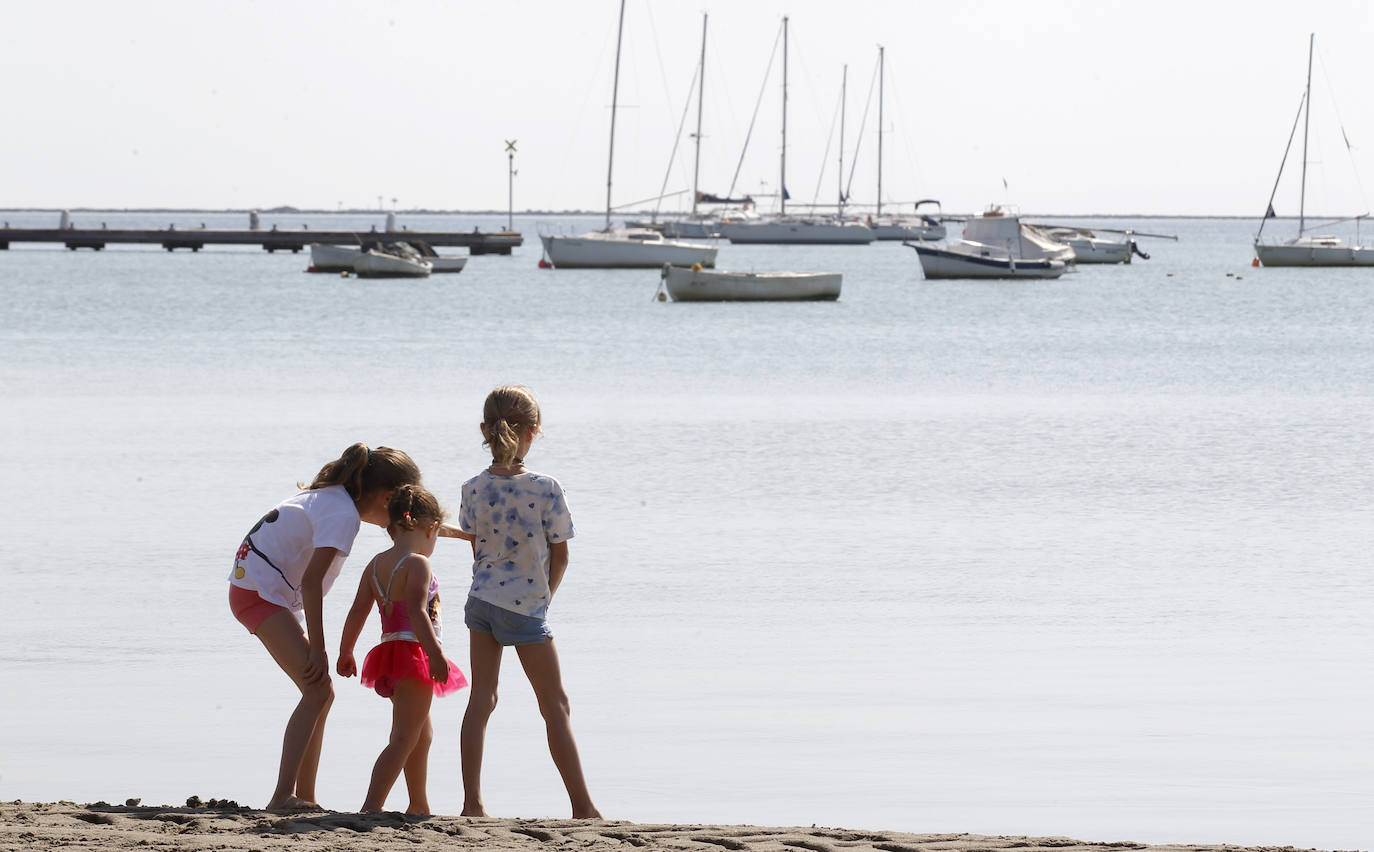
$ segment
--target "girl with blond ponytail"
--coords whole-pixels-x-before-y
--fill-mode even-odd
[[[573,818],[601,818],[587,788],[570,723],[570,707],[561,679],[559,660],[547,619],[548,608],[563,579],[568,563],[568,541],[575,533],[561,485],[555,478],[530,471],[524,465],[534,438],[542,433],[540,409],[531,391],[519,385],[495,388],[486,399],[480,431],[492,454],[492,465],[462,485],[459,529],[473,538],[473,578],[464,612],[470,635],[471,690],[461,732],[461,759],[464,790],[463,816],[487,816],[481,792],[481,771],[486,726],[497,701],[497,684],[503,648],[513,645],[535,693],[545,723],[549,749],[569,795]]]

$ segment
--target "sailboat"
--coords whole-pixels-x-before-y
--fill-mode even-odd
[[[625,0],[621,0],[619,18],[612,100],[608,163],[605,227],[601,230],[577,236],[541,235],[544,255],[554,268],[658,268],[664,265],[714,267],[717,249],[713,246],[670,240],[657,231],[641,228],[613,228],[611,224],[615,127]]]
[[[877,193],[876,210],[869,224],[878,240],[944,240],[948,234],[941,219],[940,202],[934,199],[923,199],[914,203],[913,213],[909,215],[884,215],[882,209],[882,178],[883,160],[885,47],[879,45],[879,83],[877,149]],[[934,205],[935,214],[923,213],[920,208],[925,204]]]
[[[789,217],[786,212],[787,193],[786,162],[788,44],[787,40],[788,18],[784,17],[782,23],[783,33],[782,108],[782,142],[780,162],[780,211],[777,217],[752,221],[727,221],[721,225],[721,234],[734,244],[868,244],[874,241],[873,231],[862,223],[843,221],[837,218]]]
[[[1254,242],[1257,262],[1267,267],[1287,266],[1302,267],[1327,266],[1359,266],[1374,265],[1374,248],[1347,244],[1338,236],[1310,234],[1305,215],[1305,197],[1308,156],[1308,133],[1310,125],[1311,76],[1315,39],[1315,34],[1309,36],[1309,56],[1306,88],[1288,142],[1276,181]],[[1261,235],[1267,219],[1273,217],[1273,203],[1297,126],[1298,118],[1302,118],[1304,131],[1298,235],[1291,240],[1273,243],[1261,242]],[[1346,219],[1324,222],[1322,226],[1348,221],[1360,222],[1368,213]]]

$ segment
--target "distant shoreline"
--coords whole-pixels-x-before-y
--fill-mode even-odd
[[[261,215],[348,215],[385,216],[392,213],[399,215],[456,215],[473,216],[508,215],[508,210],[416,209],[397,210],[357,209],[333,210],[286,207],[264,208],[185,208],[163,207],[136,208],[88,207],[0,207],[0,214],[27,213],[62,213],[207,214],[249,214],[255,212]],[[1021,218],[1139,219],[1259,220],[1260,216],[1225,214],[1075,213],[1021,212]],[[514,211],[514,216],[605,216],[604,211],[527,209]],[[612,214],[617,217],[640,217],[652,215],[650,211],[625,211]],[[664,219],[687,215],[687,211],[659,211],[656,217]],[[948,217],[966,218],[978,213],[958,213],[946,211]],[[1309,213],[1305,218],[1312,220],[1336,218]],[[1277,220],[1297,220],[1297,216],[1277,216]]]

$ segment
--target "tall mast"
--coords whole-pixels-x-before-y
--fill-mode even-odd
[[[843,66],[842,79],[840,126],[839,141],[839,153],[838,164],[839,168],[838,179],[838,213],[842,218],[845,200],[844,193],[843,155],[844,145],[845,114],[847,81],[847,64]]]
[[[613,95],[611,109],[610,140],[609,145],[607,183],[607,199],[606,206],[605,227],[609,232],[611,225],[611,206],[612,198],[611,194],[616,114],[618,102],[618,83],[621,52],[621,39],[623,32],[623,24],[625,4],[625,0],[621,0],[617,38],[617,46],[613,87]]]
[[[883,93],[884,71],[884,47],[880,45],[879,50],[880,65],[879,70],[879,99],[878,122],[877,187],[877,196],[876,215],[881,216],[882,200],[882,175],[883,153]]]
[[[1309,40],[1309,58],[1305,99],[1304,130],[1304,139],[1302,165],[1302,173],[1300,203],[1300,226],[1298,234],[1302,235],[1305,229],[1305,186],[1307,166],[1308,129],[1310,122],[1310,93],[1311,73],[1315,34],[1311,33]]]
[[[780,163],[780,213],[785,216],[786,206],[786,153],[787,95],[788,41],[787,43],[788,17],[784,16],[783,21],[783,37],[782,112],[782,143]]]
[[[692,216],[696,217],[699,195],[699,170],[703,104],[704,96],[704,80],[706,49],[707,23],[708,17],[704,12],[703,17],[703,29],[701,55],[699,73],[698,111],[697,121],[693,189]]]

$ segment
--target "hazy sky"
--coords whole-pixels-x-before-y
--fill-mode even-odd
[[[837,195],[838,107],[843,65],[849,64],[845,172],[857,156],[851,199],[871,204],[876,193],[876,94],[869,98],[880,43],[886,47],[884,203],[935,197],[951,212],[1008,202],[1026,211],[1252,215],[1263,211],[1303,91],[1309,31],[1316,33],[1308,209],[1352,214],[1370,210],[1360,180],[1374,181],[1374,113],[1369,108],[1374,9],[1371,1],[1255,2],[1074,0],[926,2],[919,0],[627,0],[614,186],[616,206],[659,194],[700,51],[702,13],[709,15],[701,182],[705,191],[726,193],[740,159],[755,102],[764,99],[735,192],[776,193],[780,142],[780,55],[765,88],[764,75],[783,14],[791,16],[787,187],[794,202],[833,201]],[[158,0],[0,2],[4,130],[0,137],[0,207],[377,207],[467,209],[506,208],[506,139],[517,139],[515,207],[603,210],[617,0],[369,0],[365,2]],[[1276,206],[1281,214],[1296,213],[1301,132]],[[692,138],[683,134],[668,191],[690,189]]]

